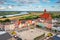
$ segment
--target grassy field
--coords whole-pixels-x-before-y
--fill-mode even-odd
[[[5,18],[0,18],[0,20],[10,19],[11,20],[17,19],[21,19],[27,16],[35,16],[43,14],[43,12],[28,12],[29,14],[22,15],[18,16],[16,16]],[[19,14],[21,12],[17,11],[19,12],[0,12],[0,16],[9,15],[15,14]],[[56,16],[60,15],[60,12],[50,12],[51,15],[55,16],[58,15]]]
[[[17,19],[21,19],[28,16],[37,16],[43,14],[41,13],[31,12],[31,13],[23,15],[17,16],[10,17],[4,18],[0,18],[0,20],[10,19],[11,20]]]
[[[0,14],[0,16],[8,15],[19,14],[21,12],[10,12],[8,11],[4,12],[6,11],[1,11]]]
[[[20,11],[0,11],[0,16],[8,15],[19,14],[22,12]],[[60,12],[49,12],[51,13],[55,15],[56,15],[60,15]],[[41,12],[27,12],[30,13],[35,13],[40,14],[38,13],[43,13],[43,11]],[[57,14],[57,13],[58,13],[59,14]]]

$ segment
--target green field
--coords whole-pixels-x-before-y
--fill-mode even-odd
[[[4,12],[6,11],[1,11],[0,14],[0,16],[8,15],[19,14],[21,12],[12,12],[8,11]]]
[[[9,15],[18,14],[22,11],[0,11],[0,16]],[[60,12],[49,12],[55,15],[60,15]],[[43,11],[41,12],[27,12],[30,13],[43,13]]]
[[[2,11],[1,13],[0,11],[0,16],[10,15],[19,14],[22,12],[20,11]],[[43,11],[41,12],[37,11],[39,12],[34,11],[36,12],[28,12],[28,13],[31,17],[34,16],[38,15],[38,16],[43,13]],[[54,18],[60,18],[60,12],[49,12],[52,16]],[[21,18],[27,17],[23,15],[23,17]],[[21,16],[20,14],[19,16]],[[24,13],[23,12],[23,14],[24,14]],[[14,15],[14,17],[15,17],[15,16]]]
[[[28,12],[28,14],[26,14],[22,13],[25,15],[21,15],[9,17],[3,18],[4,17],[0,18],[1,22],[3,20],[9,19],[10,20],[16,20],[14,19],[23,20],[30,20],[28,19],[32,20],[30,19],[35,19],[39,18],[42,13],[43,15],[43,12]],[[8,15],[19,14],[21,13],[19,12],[0,12],[0,16]],[[53,20],[55,18],[60,18],[60,12],[49,12],[52,16]]]

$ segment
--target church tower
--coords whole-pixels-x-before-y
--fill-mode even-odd
[[[44,9],[44,12],[46,12],[46,9]]]
[[[45,8],[44,10],[44,14],[48,13],[47,12]]]

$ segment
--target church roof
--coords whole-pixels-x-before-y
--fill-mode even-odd
[[[52,18],[50,14],[46,12],[46,10],[43,11],[45,12],[41,15],[39,16],[42,18],[51,20]]]

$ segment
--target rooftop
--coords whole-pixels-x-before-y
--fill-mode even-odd
[[[8,33],[4,31],[0,31],[0,40],[7,40],[11,38],[13,37]]]

